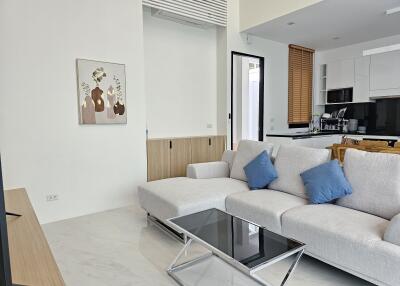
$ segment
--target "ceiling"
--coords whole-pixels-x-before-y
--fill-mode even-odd
[[[319,50],[325,50],[400,34],[400,13],[386,15],[386,10],[398,7],[400,6],[400,0],[326,0],[299,10],[246,30],[245,32],[264,38],[290,44],[295,44]],[[287,23],[295,23],[290,25]]]

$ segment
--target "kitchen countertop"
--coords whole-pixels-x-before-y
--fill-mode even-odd
[[[308,138],[313,137],[320,136],[341,135],[351,135],[366,136],[370,136],[373,138],[378,138],[399,139],[399,136],[382,135],[378,134],[372,134],[350,133],[346,133],[338,131],[323,131],[321,132],[308,132],[286,133],[270,133],[265,136],[270,137],[284,137],[296,139]]]

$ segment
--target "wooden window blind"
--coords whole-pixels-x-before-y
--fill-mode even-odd
[[[288,122],[290,125],[303,124],[307,124],[311,121],[312,115],[312,103],[313,69],[314,50],[294,45],[289,45],[289,68],[288,66],[289,76],[288,111]]]

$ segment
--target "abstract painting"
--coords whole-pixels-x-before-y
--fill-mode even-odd
[[[76,63],[77,69],[79,112],[79,118],[80,124],[126,124],[127,120],[126,97],[125,65],[121,64],[81,59],[77,59]]]

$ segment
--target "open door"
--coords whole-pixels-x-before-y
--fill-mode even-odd
[[[231,59],[231,111],[230,115],[231,139],[231,149],[235,151],[240,140],[256,140],[263,141],[264,103],[264,58],[252,55],[235,52],[232,52]]]

